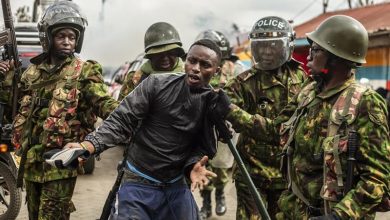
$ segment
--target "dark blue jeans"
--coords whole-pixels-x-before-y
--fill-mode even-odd
[[[126,182],[121,185],[118,194],[118,220],[176,220],[198,220],[198,211],[196,203],[190,190],[186,184],[171,184],[163,186],[152,185],[140,183]]]

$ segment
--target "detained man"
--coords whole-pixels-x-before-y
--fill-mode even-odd
[[[67,144],[66,148],[85,148],[93,154],[99,154],[109,148],[125,142],[131,137],[131,143],[127,145],[127,158],[125,172],[118,194],[118,219],[197,219],[198,215],[196,204],[186,183],[185,176],[191,180],[191,191],[198,187],[202,189],[208,182],[208,178],[217,176],[204,168],[209,157],[213,157],[216,151],[214,133],[208,117],[212,100],[214,100],[216,94],[208,84],[214,74],[220,70],[221,52],[218,46],[211,40],[203,39],[195,42],[190,48],[185,64],[185,73],[170,73],[150,75],[123,100],[120,105],[98,129],[86,137],[84,142]]]

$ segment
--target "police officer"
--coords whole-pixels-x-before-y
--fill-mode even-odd
[[[140,69],[133,72],[129,72],[125,79],[119,95],[119,100],[121,100],[127,96],[141,81],[151,74],[155,73],[178,72],[184,72],[184,64],[181,58],[185,54],[179,34],[175,28],[171,24],[164,22],[158,22],[151,25],[146,31],[144,39],[145,53],[144,57],[148,59],[148,61],[142,65]]]
[[[305,74],[299,63],[291,58],[293,50],[294,31],[287,21],[279,17],[263,17],[255,23],[250,33],[251,52],[253,57],[253,67],[237,76],[226,84],[225,89],[233,104],[232,109],[227,118],[233,125],[234,130],[240,133],[237,148],[260,194],[266,201],[268,212],[273,219],[277,211],[277,200],[282,192],[287,186],[279,170],[279,154],[282,152],[278,140],[267,141],[263,140],[256,140],[251,137],[252,132],[257,132],[258,124],[254,124],[255,118],[261,116],[270,120],[274,119],[299,91],[305,79]],[[237,192],[237,219],[260,219],[260,214],[256,208],[255,203],[240,171],[236,169],[233,174]]]
[[[218,143],[217,153],[214,159],[210,161],[208,168],[218,175],[217,177],[211,180],[209,184],[200,192],[203,199],[203,203],[200,212],[201,219],[205,219],[211,216],[212,212],[211,199],[211,193],[214,188],[216,188],[215,195],[216,206],[215,210],[216,214],[220,216],[225,214],[227,210],[224,192],[224,188],[228,181],[228,168],[231,168],[233,164],[233,156],[225,143],[219,142]],[[235,76],[244,71],[243,66],[238,63],[238,57],[232,54],[232,49],[229,41],[223,33],[213,30],[207,30],[200,33],[196,38],[196,40],[203,39],[209,39],[215,42],[220,48],[222,55],[221,72],[216,73],[211,80],[210,83],[214,88],[222,88],[227,82]],[[237,140],[238,134],[235,134],[233,140]]]
[[[19,152],[22,157],[19,175],[23,175],[26,189],[26,195],[29,219],[69,219],[70,213],[76,210],[71,200],[76,182],[77,169],[57,168],[45,163],[42,156],[46,152],[55,148],[62,149],[66,143],[82,140],[86,134],[93,130],[96,116],[104,118],[117,106],[117,102],[108,95],[101,73],[101,66],[95,61],[83,61],[74,54],[80,52],[83,44],[84,32],[87,20],[75,3],[68,1],[59,1],[48,7],[38,25],[40,41],[43,49],[43,53],[31,59],[31,64],[21,77],[22,96],[18,113],[14,120],[13,144],[19,148]]]
[[[390,167],[389,138],[388,127],[386,120],[387,111],[385,100],[370,88],[360,85],[356,82],[353,70],[366,62],[365,58],[368,46],[368,33],[362,24],[349,16],[337,15],[329,18],[322,22],[315,31],[307,34],[307,38],[311,46],[307,65],[312,76],[315,81],[305,86],[297,97],[296,101],[291,102],[291,109],[296,109],[295,113],[282,127],[284,148],[288,160],[284,161],[289,181],[290,189],[282,194],[279,201],[281,212],[277,218],[282,219],[373,219],[381,201],[388,195],[388,190]]]

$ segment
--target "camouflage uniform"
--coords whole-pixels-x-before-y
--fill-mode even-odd
[[[71,200],[76,181],[77,170],[69,169],[59,169],[44,162],[42,157],[43,153],[54,148],[62,148],[67,142],[76,142],[84,139],[85,135],[94,130],[96,116],[105,118],[117,107],[117,102],[109,96],[101,74],[102,70],[100,64],[94,61],[83,61],[75,57],[69,57],[59,66],[48,65],[47,60],[32,65],[21,75],[21,80],[23,96],[20,102],[20,110],[14,120],[14,126],[13,143],[17,146],[21,146],[21,154],[26,153],[24,172],[24,179],[26,184],[28,208],[30,219],[68,219],[70,214],[75,208]]]
[[[350,99],[356,110],[346,119],[355,118],[348,126],[333,136],[328,136],[329,119],[337,121],[337,117],[331,116],[332,109],[341,94],[355,83],[352,76],[346,83],[318,94],[314,86],[309,85],[302,90],[302,94],[298,96],[298,100],[290,104],[294,106],[303,106],[301,111],[299,107],[296,112],[303,112],[302,117],[295,117],[285,124],[287,129],[293,129],[289,125],[296,124],[293,134],[292,144],[293,148],[291,170],[291,178],[302,194],[309,202],[311,206],[319,208],[321,213],[325,213],[324,208],[335,212],[343,219],[374,219],[375,215],[374,207],[380,203],[383,196],[388,190],[390,168],[389,145],[389,132],[386,120],[387,113],[386,104],[382,97],[371,89],[366,90],[362,95],[359,102],[354,96]],[[354,128],[360,137],[356,157],[354,179],[352,189],[345,195],[341,192],[336,191],[338,185],[337,180],[337,165],[333,161],[336,156],[340,158],[341,172],[340,177],[345,187],[345,178],[347,171],[347,149],[346,141],[348,128]],[[278,219],[307,219],[318,214],[314,214],[302,200],[291,191],[284,191],[278,202],[282,213],[278,214]],[[337,154],[334,153],[334,145],[336,138],[340,139]],[[313,97],[310,102],[304,97]],[[344,99],[341,106],[350,100]]]
[[[283,179],[279,169],[279,159],[278,155],[282,152],[278,138],[270,141],[265,141],[264,139],[256,140],[252,137],[252,132],[257,134],[259,127],[254,119],[259,115],[271,120],[275,118],[300,90],[301,86],[304,81],[305,75],[304,71],[295,60],[291,60],[281,66],[278,73],[274,74],[268,71],[260,70],[253,68],[240,74],[226,85],[225,89],[233,104],[237,105],[240,108],[235,108],[228,114],[227,118],[233,125],[234,130],[240,133],[237,145],[237,148],[243,160],[246,167],[262,197],[268,201],[268,209],[271,216],[275,216],[277,206],[276,201],[279,195],[286,187],[286,183]],[[239,170],[235,170],[233,174],[236,182],[237,196],[237,219],[261,219],[256,207],[248,188]],[[272,128],[270,127],[264,131],[266,135]]]
[[[140,69],[134,72],[129,72],[126,76],[121,89],[118,100],[122,100],[132,91],[133,91],[136,86],[143,80],[148,76],[151,74],[167,72],[165,71],[158,71],[154,70],[151,64],[150,60],[147,61],[147,62],[142,65]],[[178,56],[177,61],[177,62],[175,66],[171,72],[184,72],[184,64],[182,60]]]
[[[236,76],[244,71],[244,67],[241,65],[236,64],[236,63],[229,60],[224,60],[222,65],[220,73],[213,77],[210,81],[210,85],[214,87],[215,88],[221,88],[227,84],[227,82]]]

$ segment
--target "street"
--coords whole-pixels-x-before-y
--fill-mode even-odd
[[[116,169],[117,163],[122,158],[123,150],[121,147],[112,148],[104,152],[101,156],[101,160],[95,163],[96,166],[93,175],[82,175],[78,177],[75,191],[73,197],[73,201],[77,210],[71,214],[71,219],[84,220],[94,220],[99,218],[106,198],[115,180],[117,173]],[[212,195],[213,203],[213,214],[210,220],[231,220],[235,219],[236,203],[236,197],[234,185],[230,180],[226,188],[228,211],[224,216],[216,216],[214,210],[215,206],[214,199],[214,195]],[[27,208],[26,204],[23,204],[19,215],[18,220],[28,220]],[[390,219],[390,213],[385,213],[387,214],[379,213],[376,219],[383,220]],[[199,206],[201,206],[201,201],[198,190],[194,194],[196,200]],[[23,203],[25,199],[23,197]]]
[[[108,150],[103,153],[100,161],[96,161],[95,166],[95,172],[91,175],[81,175],[78,177],[76,186],[72,201],[74,202],[77,210],[71,214],[71,219],[86,220],[94,220],[100,218],[101,211],[109,191],[114,183],[117,174],[116,170],[117,162],[121,160],[123,152],[121,146]],[[228,205],[229,205],[227,213],[223,217],[218,217],[213,213],[211,220],[234,219],[236,203],[235,202],[235,196],[230,196],[235,194],[235,190],[232,184],[230,182],[226,189],[228,196]],[[19,215],[18,220],[28,220],[27,205],[22,203],[22,207]],[[197,203],[201,202],[198,191],[194,193]],[[24,203],[25,199],[23,196],[23,203]],[[22,195],[25,196],[25,191]]]

